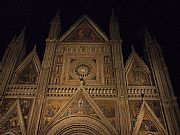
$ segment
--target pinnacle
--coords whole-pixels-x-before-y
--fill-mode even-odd
[[[55,16],[52,21],[52,23],[60,23],[60,10],[58,10]]]
[[[19,35],[16,39],[17,42],[23,43],[24,41],[26,28],[24,27],[20,34]]]
[[[111,19],[109,20],[114,21],[118,21],[114,13],[114,9],[112,9],[111,14]]]

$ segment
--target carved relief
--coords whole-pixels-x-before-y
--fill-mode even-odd
[[[36,84],[37,82],[38,73],[37,72],[35,66],[33,62],[32,62],[28,64],[18,76],[17,80],[17,84]]]
[[[87,42],[94,42],[92,41],[100,42],[101,40],[90,26],[88,23],[89,22],[84,21],[81,25],[80,23],[80,26],[73,32],[72,33],[66,40],[67,41],[80,42],[78,41]]]
[[[128,85],[133,86],[139,86],[146,85],[150,85],[150,80],[149,75],[137,61],[134,61],[127,75],[128,83]]]

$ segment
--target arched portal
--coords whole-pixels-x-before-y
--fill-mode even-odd
[[[13,130],[11,131],[7,131],[1,135],[19,135],[19,133]]]
[[[48,132],[47,135],[114,135],[115,133],[114,131],[99,120],[95,118],[87,117],[88,116],[84,117],[83,116],[81,117],[69,117],[57,122],[58,123],[54,124]]]

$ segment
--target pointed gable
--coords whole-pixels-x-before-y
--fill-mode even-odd
[[[24,60],[18,67],[15,72],[15,78],[14,83],[19,84],[35,84],[37,83],[37,79],[40,72],[40,61],[38,57],[37,53],[35,49],[33,49],[33,50]]]
[[[6,114],[0,121],[1,124],[3,128],[1,129],[5,134],[10,131],[13,130],[17,132],[19,132],[23,135],[27,134],[26,133],[26,131],[22,115],[20,107],[19,100],[17,100],[11,107]]]
[[[91,117],[99,121],[102,121],[108,128],[113,130],[114,134],[116,132],[114,128],[110,123],[98,106],[84,89],[78,89],[74,94],[69,100],[69,102],[65,104],[51,120],[47,125],[45,128],[45,130],[43,132],[49,131],[52,126],[53,125],[62,119],[66,117],[66,118],[73,117],[83,117],[81,116],[87,117]]]
[[[157,135],[159,134],[166,135],[168,134],[166,130],[159,120],[158,119],[152,110],[146,102],[144,101],[142,105],[138,116],[137,119],[132,135],[144,135],[149,133],[150,134],[157,134]]]
[[[125,70],[127,85],[132,86],[140,86],[145,85],[147,86],[152,85],[151,79],[150,72],[149,68],[147,66],[137,53],[133,50],[125,66]]]
[[[66,42],[108,42],[108,39],[91,19],[85,15],[86,16],[82,16],[82,18],[77,22],[75,24],[64,36],[61,36],[63,37],[59,40]]]

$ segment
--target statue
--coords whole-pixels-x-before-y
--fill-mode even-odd
[[[84,78],[81,76],[79,77],[80,81],[80,87],[82,88],[85,84]]]

